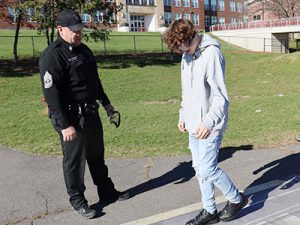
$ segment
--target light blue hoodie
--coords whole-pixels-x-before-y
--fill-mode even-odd
[[[226,129],[228,118],[228,111],[229,101],[225,83],[225,62],[224,57],[220,50],[220,45],[217,41],[206,34],[203,34],[201,42],[194,55],[184,53],[182,57],[181,68],[182,97],[179,121],[184,122],[185,126],[189,133],[195,133],[196,127],[202,124],[209,128],[211,132],[211,136],[215,136],[222,133]]]

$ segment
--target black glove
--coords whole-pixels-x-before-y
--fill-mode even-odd
[[[110,123],[115,125],[117,129],[120,125],[121,119],[121,116],[119,112],[118,111],[114,111],[111,115],[110,118]]]

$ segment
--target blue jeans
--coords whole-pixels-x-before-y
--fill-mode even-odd
[[[216,206],[214,192],[214,186],[218,187],[229,201],[233,203],[239,203],[241,199],[240,195],[237,189],[233,183],[227,175],[222,169],[218,167],[218,158],[219,148],[221,144],[222,139],[222,135],[211,137],[210,136],[206,139],[197,139],[194,134],[189,134],[189,147],[191,151],[192,155],[192,164],[199,182],[201,192],[202,196],[202,202],[203,208],[207,210],[209,213],[213,213],[216,209]]]

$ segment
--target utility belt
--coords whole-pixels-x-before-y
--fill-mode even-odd
[[[74,104],[68,105],[68,110],[73,113],[77,114],[77,115],[79,119],[79,124],[81,127],[83,129],[85,121],[85,116],[97,114],[98,112],[99,105],[95,102],[96,103],[84,103]]]
[[[98,109],[99,107],[98,103],[94,102],[96,103],[86,103],[72,104],[68,105],[68,109],[69,111],[77,113],[80,116],[96,114],[98,113]]]

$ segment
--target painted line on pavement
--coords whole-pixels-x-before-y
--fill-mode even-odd
[[[245,224],[244,225],[256,224],[257,222],[265,219],[276,215],[276,214],[280,214],[281,213],[297,207],[300,207],[300,204],[299,204],[292,206],[276,212],[272,214],[267,215],[269,216],[262,217],[258,219]],[[276,217],[278,218],[282,217],[286,215],[286,213],[282,214]]]
[[[196,211],[200,209],[201,209],[201,202],[197,203],[183,207],[165,212],[161,213],[148,217],[133,221],[121,224],[119,225],[148,225],[156,223],[173,218],[179,216]],[[286,181],[282,180],[275,180],[266,183],[248,188],[244,190],[244,194],[246,195],[250,195],[271,188],[276,187],[284,183]],[[218,196],[220,197],[216,197],[216,204],[219,204],[227,201],[225,197],[223,196]],[[249,202],[248,205],[250,204]]]

